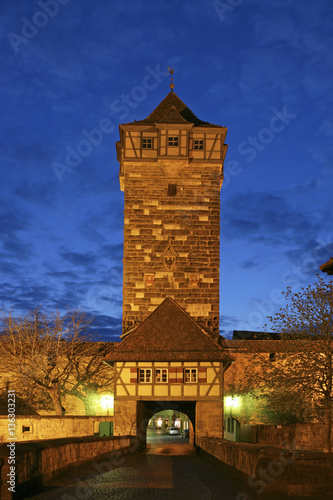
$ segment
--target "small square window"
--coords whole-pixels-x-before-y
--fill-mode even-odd
[[[29,432],[30,432],[31,429],[30,426],[22,426],[22,433]]]
[[[152,138],[142,138],[142,148],[145,149],[152,149],[152,146],[153,142]]]
[[[168,195],[171,196],[176,196],[177,194],[177,184],[168,184]]]
[[[167,383],[168,381],[168,369],[156,369],[155,372],[155,382],[158,383]]]
[[[203,140],[199,140],[195,139],[194,142],[194,149],[197,150],[203,150]]]
[[[270,353],[269,356],[269,358],[271,362],[275,362],[276,360],[276,353],[274,352],[275,353]]]
[[[152,370],[143,368],[144,369],[139,369],[139,383],[150,383],[152,380],[151,373],[152,375]]]
[[[187,369],[184,369],[184,381],[188,383],[196,383],[197,381],[197,369],[195,368],[191,368]]]
[[[177,136],[169,136],[168,139],[168,146],[178,146],[179,144],[179,137]]]

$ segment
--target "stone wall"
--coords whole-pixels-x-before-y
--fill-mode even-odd
[[[128,331],[145,319],[167,296],[171,297],[204,327],[219,332],[219,319],[220,208],[220,164],[187,164],[184,160],[175,173],[176,160],[172,160],[169,165],[164,162],[163,166],[154,162],[126,162],[124,181],[125,206],[124,215],[123,303],[123,331]],[[169,183],[177,185],[175,197],[168,195],[168,187]],[[151,277],[146,279],[147,274]]]
[[[206,436],[217,437],[223,437],[223,406],[221,401],[196,401],[196,443],[199,443],[201,438]]]
[[[115,400],[114,427],[114,436],[131,435],[136,435],[137,429],[137,400],[130,400],[126,401],[122,400]]]
[[[121,463],[123,454],[140,450],[141,443],[134,437],[125,436],[123,437],[111,437],[97,438],[91,437],[67,439],[60,439],[49,441],[41,441],[30,443],[17,443],[15,448],[16,461],[15,465],[16,487],[14,496],[8,489],[7,476],[9,472],[8,455],[8,449],[6,445],[0,445],[0,463],[3,458],[6,465],[2,466],[1,474],[2,483],[0,496],[1,500],[21,499],[47,483],[53,478],[61,474],[61,472],[70,466],[75,466],[87,462],[91,462],[92,474],[101,473],[111,470]],[[104,460],[101,464],[98,460]]]
[[[229,442],[214,438],[201,438],[199,443],[200,453],[207,457],[215,460],[227,476],[235,480],[244,487],[244,492],[237,495],[236,500],[249,500],[253,498],[268,499],[278,499],[290,497],[313,499],[321,498],[327,500],[332,499],[333,483],[333,454],[306,451],[302,452],[288,448],[284,449],[261,445]]]
[[[16,441],[27,441],[43,439],[49,439],[86,436],[93,436],[99,432],[99,423],[107,421],[113,422],[113,416],[94,416],[90,417],[78,416],[56,416],[29,415],[25,416],[17,416],[15,420]],[[0,416],[0,443],[8,441],[8,416]]]
[[[274,446],[281,446],[282,443],[287,443],[296,449],[303,450],[311,450],[328,452],[327,435],[327,427],[323,424],[295,424],[297,425],[283,426],[257,426],[257,442]],[[333,449],[333,434],[332,437],[331,435]]]

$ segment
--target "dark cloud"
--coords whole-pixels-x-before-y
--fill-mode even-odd
[[[97,262],[98,258],[98,256],[89,252],[84,253],[72,252],[67,251],[63,248],[59,250],[59,254],[61,258],[73,265],[86,267],[87,266],[91,266]]]
[[[249,192],[234,195],[226,201],[223,216],[223,223],[222,228],[223,236],[230,240],[235,239],[240,239],[258,243],[271,244],[283,246],[311,238],[315,233],[316,227],[312,215],[311,219],[305,211],[293,207],[288,198],[272,194],[260,192]]]
[[[246,269],[250,269],[257,268],[260,264],[255,260],[257,259],[249,259],[244,261],[239,264],[241,268]]]
[[[24,241],[14,236],[10,237],[4,238],[0,241],[0,254],[1,258],[10,258],[10,260],[27,261],[33,256],[34,252],[34,245],[30,242]]]
[[[27,179],[22,184],[15,189],[15,195],[20,198],[30,203],[43,204],[47,206],[55,199],[55,192],[52,185],[49,184],[51,183],[41,182],[37,184],[29,182]]]

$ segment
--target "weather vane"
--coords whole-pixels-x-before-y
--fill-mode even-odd
[[[167,67],[169,73],[170,73],[171,78],[171,82],[169,86],[171,90],[172,93],[173,91],[174,86],[173,79],[174,69],[169,67],[168,65],[168,69]]]

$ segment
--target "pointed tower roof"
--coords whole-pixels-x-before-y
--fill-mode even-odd
[[[130,123],[133,124],[144,124],[169,123],[193,124],[194,126],[207,127],[212,127],[225,128],[218,125],[214,125],[199,119],[172,90],[152,112],[147,118]]]
[[[112,361],[221,361],[228,362],[233,360],[216,341],[204,330],[171,298],[167,297],[141,324],[125,337],[122,341],[105,359]]]

